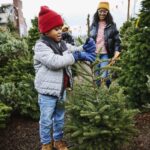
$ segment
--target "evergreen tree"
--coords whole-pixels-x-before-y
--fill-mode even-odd
[[[127,108],[126,101],[126,97],[125,97],[123,89],[120,88],[117,83],[112,83],[109,89],[105,86],[104,82],[102,82],[100,88],[96,83],[97,80],[101,80],[101,76],[95,76],[95,72],[98,68],[96,66],[101,61],[97,59],[94,64],[82,63],[77,63],[77,72],[80,76],[80,79],[76,81],[76,86],[75,84],[73,92],[69,93],[69,100],[67,101],[66,108],[68,113],[67,116],[65,130],[69,139],[74,143],[74,147],[71,149],[77,150],[75,149],[82,150],[116,150],[121,148],[122,144],[126,142],[131,138],[134,131],[134,123],[133,118],[136,111],[129,108]],[[102,69],[109,69],[115,70],[119,68],[114,67],[110,67],[108,66]]]
[[[29,116],[33,118],[38,118],[39,116],[38,108],[37,103],[37,95],[34,89],[33,81],[34,75],[33,63],[31,58],[32,58],[27,46],[26,41],[22,39],[16,39],[12,34],[7,31],[3,32],[5,33],[0,32],[0,62],[1,67],[0,68],[0,97],[1,97],[0,101],[9,106],[13,108],[13,112],[18,112],[21,114]]]
[[[32,26],[29,31],[28,33],[27,44],[28,42],[29,52],[30,50],[32,54],[33,53],[32,49],[35,44],[36,40],[39,39],[40,35],[40,33],[38,29],[38,19],[36,16],[35,18],[31,20],[32,24]]]
[[[142,8],[140,12],[139,19],[140,17],[139,22],[139,27],[144,28],[150,28],[150,14],[149,16],[150,12],[150,1],[148,0],[143,0],[142,3]]]
[[[135,25],[137,21],[135,18],[133,18],[127,21],[128,22],[123,23],[123,25],[120,29],[120,36],[123,42],[122,41],[122,45],[121,43],[123,53],[120,54],[124,54],[124,51],[126,51],[129,44],[128,41],[130,41],[130,39],[132,36],[133,35],[137,32],[136,31]]]
[[[150,54],[150,49],[149,45],[150,41],[150,21],[148,20],[150,11],[150,1],[146,0],[142,1],[142,7],[140,15],[139,13],[139,18],[137,19],[137,23],[133,21],[133,22],[132,26],[127,29],[122,36],[123,44],[124,46],[125,44],[125,51],[124,48],[122,54],[121,59],[121,63],[122,73],[119,75],[120,85],[126,87],[126,93],[128,96],[129,100],[134,107],[136,107],[140,108],[144,105],[150,102],[150,94],[148,91],[147,85],[146,84],[148,79],[146,75],[150,75],[150,68],[149,70],[150,64],[150,58],[148,57]]]

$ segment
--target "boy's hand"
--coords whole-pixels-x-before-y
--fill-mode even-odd
[[[94,53],[90,53],[82,51],[75,51],[73,54],[74,57],[77,62],[78,60],[81,61],[87,61],[94,62],[96,58],[96,54]]]

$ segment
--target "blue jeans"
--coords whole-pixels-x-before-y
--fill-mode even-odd
[[[108,70],[103,70],[101,69],[100,71],[96,71],[96,76],[100,76],[101,74],[101,78],[107,78],[108,76]],[[103,61],[105,62],[102,62],[96,66],[99,68],[102,68],[108,65],[109,63],[109,61]],[[105,60],[109,59],[108,54],[101,54],[100,56],[100,60]],[[109,79],[105,81],[107,82],[106,83],[107,87],[109,87],[111,83],[110,79]],[[101,84],[100,81],[101,80],[97,81],[97,85],[99,86]]]
[[[40,109],[40,119],[39,123],[40,129],[40,140],[42,144],[47,144],[51,142],[52,140],[51,134],[53,131],[53,138],[56,142],[57,141],[63,138],[63,134],[64,120],[64,113],[65,115],[64,107],[58,107],[58,101],[65,101],[66,97],[66,92],[64,92],[63,99],[59,100],[58,99],[57,97],[53,96],[44,95],[40,94],[39,95],[38,101]],[[52,132],[52,128],[53,126],[53,130]]]

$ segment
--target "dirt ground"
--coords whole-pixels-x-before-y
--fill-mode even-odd
[[[9,123],[6,129],[4,129],[0,130],[0,150],[40,150],[40,146],[38,128],[38,121],[34,121],[27,118],[15,117],[13,117],[9,122]],[[150,150],[150,112],[148,113],[139,114],[136,118],[136,128],[140,129],[139,130],[139,133],[135,136],[129,145],[125,148],[122,149],[125,150]]]
[[[122,150],[150,150],[150,111],[149,113],[145,113],[141,114],[138,115],[135,120],[136,120],[136,128],[137,128],[139,132],[137,134],[130,143],[129,146],[128,146],[124,149]]]
[[[40,144],[39,140],[38,127],[38,122],[36,121],[31,120],[26,118],[16,117],[15,118],[13,117],[9,123],[6,129],[0,130],[0,150],[39,150]]]

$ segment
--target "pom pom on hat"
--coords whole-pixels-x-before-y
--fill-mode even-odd
[[[96,9],[99,9],[103,8],[109,10],[109,3],[107,2],[101,2],[98,4],[98,8]]]
[[[50,7],[45,6],[41,6],[41,7],[38,18],[38,26],[39,30],[41,33],[45,33],[54,28],[58,26],[62,26],[63,24],[63,20],[61,16],[57,13],[54,11],[50,9],[48,8]]]

